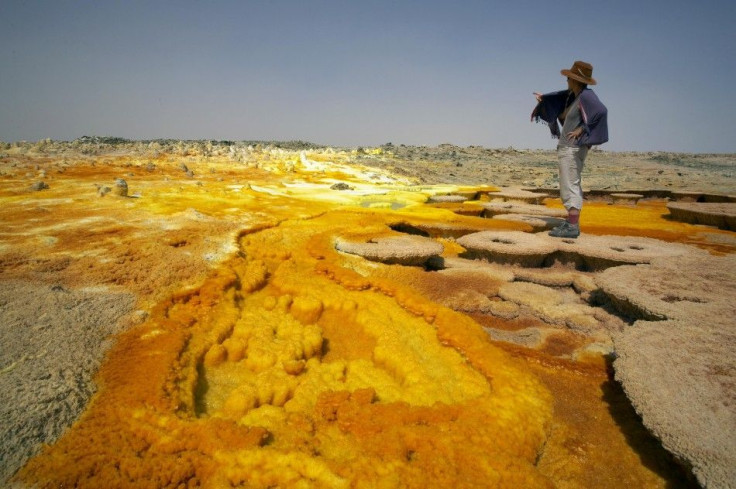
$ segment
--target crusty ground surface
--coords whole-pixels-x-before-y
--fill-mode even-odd
[[[75,146],[45,143],[0,147],[0,220],[0,324],[3,340],[0,349],[0,403],[3,414],[0,485],[46,443],[52,443],[76,420],[95,391],[94,375],[115,335],[145,321],[152,306],[181,289],[195,287],[221,262],[238,251],[235,243],[238,232],[278,225],[281,220],[311,218],[330,207],[293,209],[281,205],[281,196],[258,193],[263,212],[254,212],[253,196],[243,194],[275,172],[289,178],[289,170],[271,157],[263,161],[198,143],[170,143],[131,148],[88,143]],[[554,189],[556,165],[553,152],[463,148],[447,145],[431,148],[390,145],[379,155],[359,150],[350,161],[384,173],[367,177],[380,181],[384,174],[397,176],[396,185],[419,184],[491,185]],[[596,151],[590,155],[583,179],[586,190],[617,191],[657,190],[663,195],[678,191],[724,195],[736,194],[734,155],[619,154]],[[482,322],[493,314],[516,318],[506,326],[511,331],[528,331],[529,335],[488,331],[494,338],[564,357],[591,347],[591,342],[532,320],[534,308],[488,301],[500,287],[481,280],[482,298],[472,294],[448,298],[438,292],[437,300],[468,310]],[[656,237],[705,247],[710,253],[732,253],[736,247],[733,234],[700,226],[678,234],[660,232]],[[98,188],[113,185],[117,177],[128,179],[129,197],[100,196]],[[590,231],[649,236],[645,230],[622,223],[605,223],[605,229]],[[574,387],[551,381],[548,371],[537,367],[563,405]],[[659,458],[651,464],[660,475],[674,469]],[[627,361],[635,361],[639,343],[629,340]],[[616,318],[600,322],[615,328],[624,328]],[[48,190],[30,190],[40,180],[50,185]],[[559,455],[550,450],[542,460],[543,466]],[[543,284],[554,278],[523,279]],[[367,207],[383,203],[366,199]],[[688,485],[679,478],[672,487]],[[636,444],[652,449],[648,440]],[[444,247],[452,253],[453,241]],[[298,199],[298,189],[289,191]],[[635,423],[629,414],[626,423]]]

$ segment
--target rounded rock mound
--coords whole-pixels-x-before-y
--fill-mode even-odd
[[[613,204],[617,204],[636,205],[638,201],[645,196],[641,194],[631,193],[613,193],[609,195],[612,199]]]
[[[396,264],[412,266],[424,265],[430,258],[440,255],[444,249],[443,245],[429,238],[412,235],[386,236],[364,239],[354,239],[346,237],[338,237],[335,241],[335,247],[338,251],[361,256],[369,260],[389,264]]]
[[[456,241],[467,250],[465,257],[483,259],[497,263],[518,265],[528,267],[541,267],[548,255],[555,252],[557,248],[554,242],[541,235],[516,231],[484,231],[463,236]]]
[[[683,202],[668,202],[667,207],[670,212],[672,219],[683,222],[694,224],[700,224],[712,226],[727,230],[736,231],[736,203],[731,202],[719,203]]]
[[[470,200],[466,196],[462,195],[450,194],[445,195],[434,195],[429,197],[427,203],[461,203]]]
[[[513,202],[531,204],[541,204],[545,198],[550,196],[547,194],[533,192],[516,188],[503,188],[502,190],[487,193],[488,198],[492,201]]]
[[[531,226],[534,232],[550,230],[559,225],[565,220],[559,217],[555,217],[536,215],[517,214],[513,213],[514,214],[500,214],[493,216],[493,219],[516,222],[520,222]]]
[[[673,258],[699,252],[688,246],[676,243],[667,242],[651,238],[631,236],[603,235],[602,236],[583,234],[576,239],[556,239],[558,246],[559,253],[557,258],[561,261],[574,263],[576,268],[594,271],[602,270],[620,265],[649,263],[655,258]]]
[[[563,209],[550,208],[542,205],[534,204],[529,204],[514,202],[491,202],[483,204],[484,212],[484,217],[493,217],[497,215],[516,214],[564,218],[567,216],[567,212]]]
[[[580,270],[597,271],[620,265],[649,263],[656,258],[672,258],[698,252],[687,246],[644,237],[582,235],[576,239],[562,239],[551,237],[544,233],[527,233],[519,231],[485,231],[460,237],[457,242],[466,249],[465,257],[482,259],[501,264],[512,264],[528,267],[542,267],[557,264]]]

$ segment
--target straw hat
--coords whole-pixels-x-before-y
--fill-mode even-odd
[[[565,69],[561,70],[561,74],[564,76],[569,77],[587,85],[596,85],[596,80],[592,78],[592,73],[593,69],[592,65],[583,61],[575,61],[573,65],[569,70]]]

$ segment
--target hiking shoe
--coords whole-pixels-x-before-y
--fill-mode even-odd
[[[580,233],[579,225],[570,223],[566,221],[560,225],[552,229],[548,234],[553,237],[566,238],[577,238]]]

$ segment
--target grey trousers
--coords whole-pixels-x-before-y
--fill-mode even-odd
[[[581,183],[581,175],[588,150],[588,146],[569,146],[557,145],[560,195],[564,207],[568,210],[572,208],[582,209],[583,201],[583,193]]]

